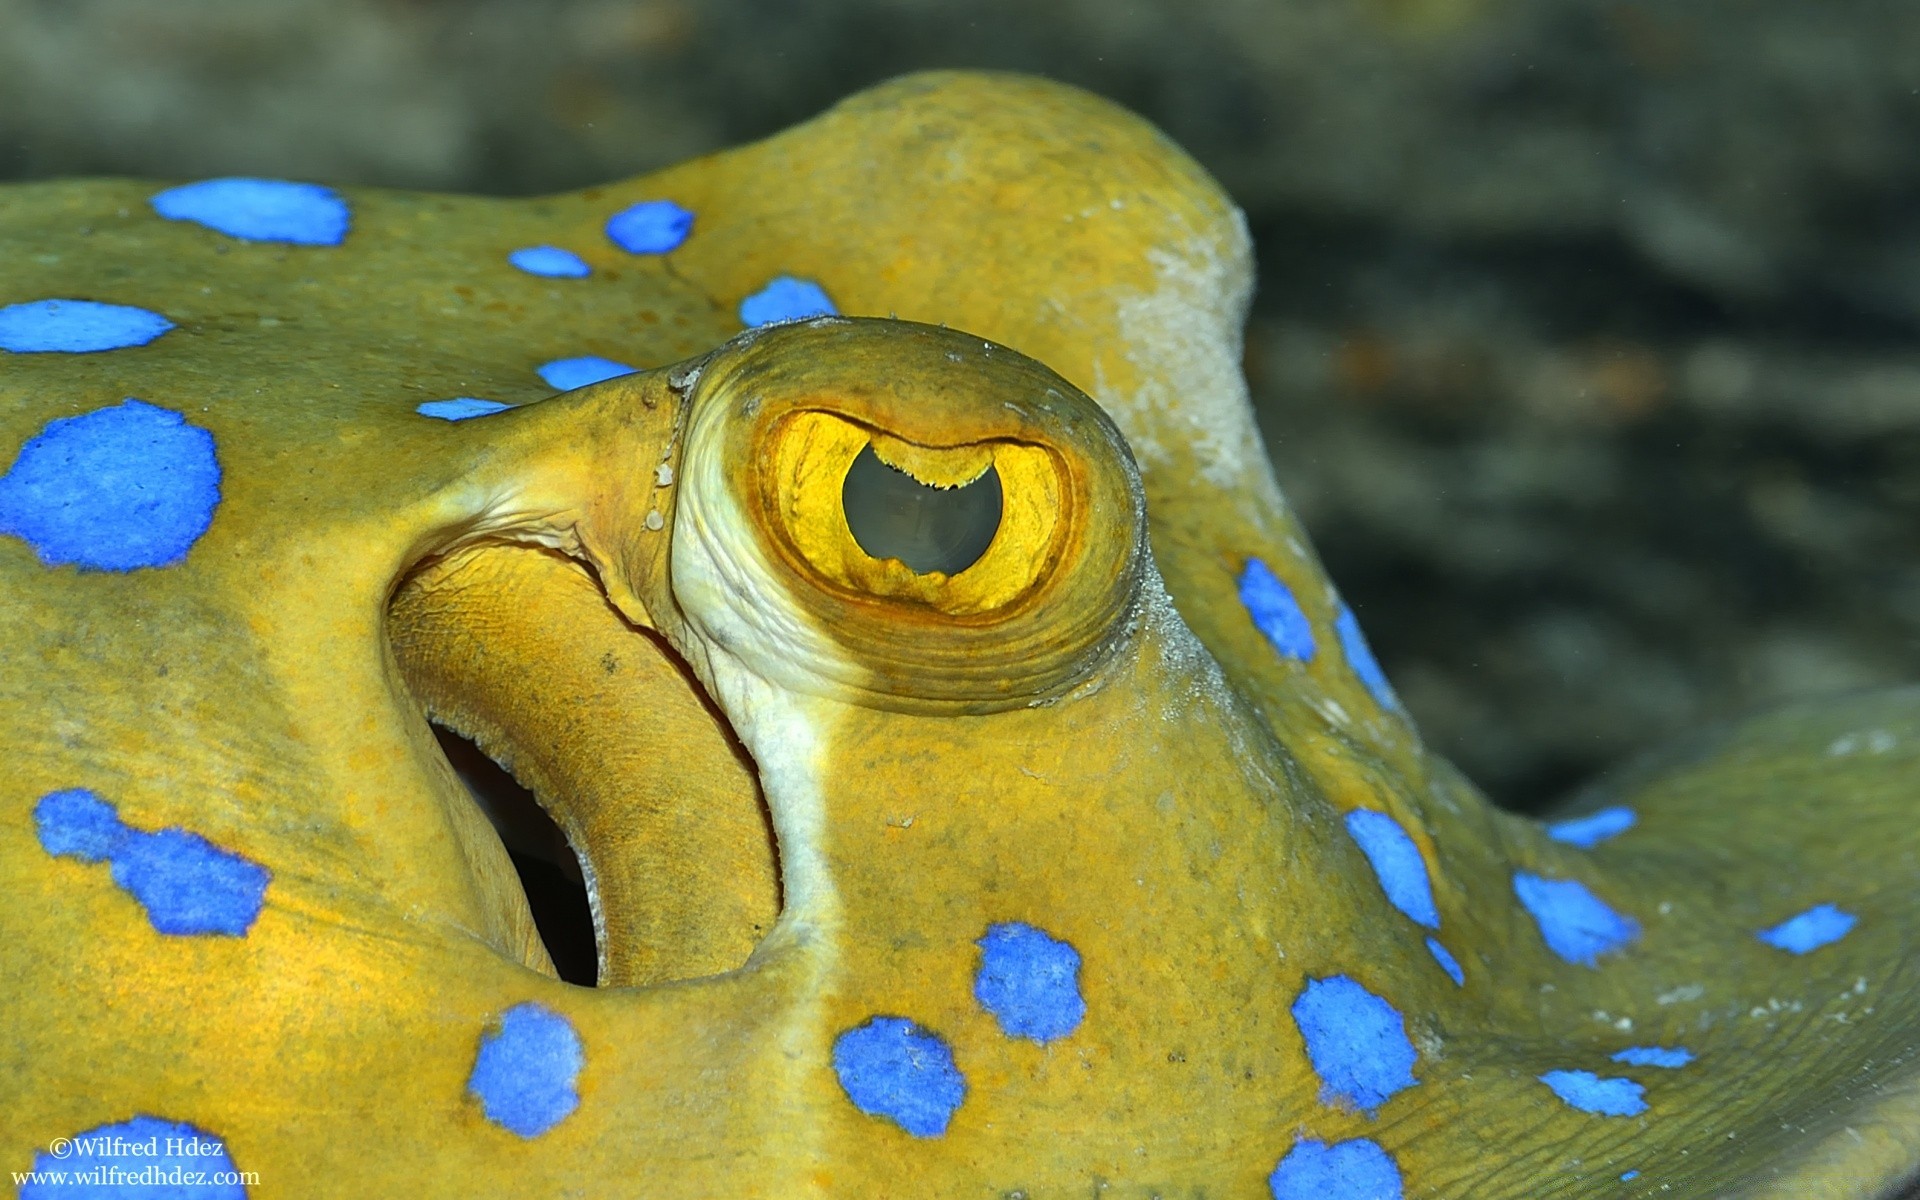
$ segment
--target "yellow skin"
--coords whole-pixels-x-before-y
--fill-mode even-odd
[[[99,182],[15,186],[0,205],[0,306],[59,295],[147,307],[178,326],[147,345],[92,354],[0,353],[0,462],[56,419],[141,397],[214,435],[221,501],[182,563],[117,572],[44,565],[24,537],[0,537],[0,717],[10,769],[0,791],[1,1165],[25,1171],[58,1140],[148,1113],[217,1137],[260,1196],[1185,1196],[1258,1197],[1295,1145],[1366,1139],[1391,1159],[1407,1196],[1880,1196],[1920,1162],[1920,995],[1907,940],[1917,909],[1909,784],[1920,702],[1903,692],[1771,715],[1721,732],[1583,802],[1631,805],[1634,828],[1587,849],[1489,807],[1362,678],[1334,628],[1339,606],[1261,455],[1237,366],[1250,257],[1239,214],[1195,165],[1145,124],[1087,95],[1031,79],[948,74],[892,82],[772,140],[607,188],[520,202],[356,191],[341,246],[251,244],[150,211],[151,184]],[[89,788],[135,830],[186,829],[271,874],[245,934],[162,934],[104,864],[50,852],[34,816],[44,796]],[[605,987],[555,979],[504,850],[436,748],[428,715],[474,738],[537,792],[591,869]],[[1006,489],[1000,534],[977,566],[945,578],[865,556],[835,506],[848,461],[868,439],[917,479],[952,487],[993,461]],[[1309,979],[1351,978],[1402,1015],[1417,1078],[1369,1112],[1324,1093],[1294,1010]],[[833,1063],[837,1039],[876,1017],[904,1018],[948,1048],[966,1090],[943,1131],[918,1134],[856,1104]],[[469,1085],[480,1048],[526,1002],[563,1017],[582,1049],[573,1108],[531,1137],[501,1126]],[[1084,1019],[1051,1041],[1009,1035],[974,990],[990,925],[1026,922],[1077,950]],[[1514,892],[1514,871],[1582,883],[1640,932],[1587,967],[1554,954]],[[1437,931],[1396,909],[1343,820],[1355,808],[1391,815],[1417,844],[1438,909]],[[733,336],[738,302],[779,274],[816,280],[846,314]],[[1239,594],[1253,558],[1296,596],[1318,648],[1308,662],[1278,652]],[[600,231],[611,212],[664,197],[697,214],[692,236],[667,255],[629,255]],[[1538,1079],[1556,1069],[1639,1082],[1647,1109],[1634,1117],[1577,1111]],[[1801,956],[1755,934],[1823,902],[1857,917],[1846,936]],[[592,352],[651,369],[556,396],[532,372],[542,360]],[[579,251],[592,278],[541,280],[504,266],[508,250],[540,243]],[[449,424],[414,408],[454,394],[499,398],[517,409]],[[1697,1057],[1679,1070],[1610,1063],[1625,1046],[1686,1047]],[[1461,987],[1428,954],[1430,932],[1460,960]]]

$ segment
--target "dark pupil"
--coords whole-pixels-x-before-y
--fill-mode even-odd
[[[857,455],[844,481],[842,501],[851,534],[864,552],[876,559],[895,558],[917,573],[957,574],[976,562],[991,544],[1002,515],[1002,487],[996,470],[991,466],[970,484],[946,489],[929,486],[879,460],[870,443]]]

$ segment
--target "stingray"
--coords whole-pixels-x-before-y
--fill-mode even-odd
[[[1036,79],[946,72],[889,82],[769,140],[605,187],[518,201],[347,189],[280,179],[45,182],[0,192],[0,730],[0,914],[0,1156],[22,1197],[109,1195],[137,1170],[164,1196],[1314,1197],[1886,1196],[1920,1165],[1920,987],[1912,944],[1920,850],[1912,819],[1920,693],[1904,690],[1807,703],[1709,731],[1608,777],[1541,821],[1500,811],[1426,746],[1283,499],[1253,425],[1238,357],[1252,269],[1243,219],[1204,172],[1149,125],[1089,95]],[[434,725],[470,740],[533,792],[577,861],[595,935],[595,987],[558,977],[501,837],[444,756]]]

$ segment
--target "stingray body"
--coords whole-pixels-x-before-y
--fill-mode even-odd
[[[1194,1197],[1879,1196],[1920,1163],[1912,786],[1920,697],[1900,692],[1783,712],[1720,731],[1608,784],[1549,826],[1500,813],[1424,747],[1281,498],[1254,432],[1237,364],[1249,255],[1239,215],[1197,167],[1143,123],[1077,91],[1013,77],[933,74],[890,83],[772,140],[622,184],[522,202],[334,190],[263,180],[14,186],[0,199],[0,718],[10,770],[0,788],[0,1162],[17,1173],[173,1164],[237,1173],[180,1195]],[[601,987],[556,978],[506,853],[435,745],[429,718],[469,736],[537,793],[580,857],[594,905]],[[20,1196],[106,1195],[83,1184],[15,1175]]]

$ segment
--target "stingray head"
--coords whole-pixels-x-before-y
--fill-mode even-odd
[[[1272,481],[1237,367],[1252,265],[1244,224],[1210,179],[1154,130],[1092,97],[1037,80],[945,74],[897,80],[769,141],[616,186],[524,201],[457,200],[236,180],[162,191],[113,181],[23,188],[0,213],[10,238],[0,405],[13,464],[0,479],[0,724],[7,736],[0,1158],[49,1170],[83,1133],[116,1146],[203,1132],[274,1195],[1142,1196],[1878,1196],[1920,1166],[1911,801],[1920,699],[1909,692],[1808,707],[1734,726],[1602,789],[1573,820],[1548,826],[1495,811],[1423,744]],[[597,967],[556,971],[502,838],[575,872]],[[455,775],[430,722],[471,740],[531,792],[485,816]],[[243,244],[224,220],[266,191],[303,217],[300,246]],[[726,339],[796,288],[811,307],[914,318],[801,320]],[[624,362],[675,364],[554,392]]]
[[[631,1111],[694,1087],[768,1113],[767,1143],[735,1168],[754,1180],[778,1180],[816,1160],[857,1175],[885,1161],[893,1144],[966,1129],[966,1154],[1006,1160],[1008,1186],[1047,1177],[1043,1127],[1099,1160],[1190,1154],[1195,1132],[1164,1112],[1209,1113],[1202,1143],[1256,1139],[1274,1122],[1274,1097],[1314,1086],[1283,1042],[1244,1037],[1248,1023],[1281,1020],[1290,1001],[1267,940],[1283,913],[1326,885],[1280,865],[1333,826],[1298,816],[1324,807],[1174,614],[1147,550],[1140,478],[1123,441],[1099,408],[1059,376],[1010,350],[959,332],[898,322],[828,319],[747,335],[702,360],[606,389],[604,403],[660,413],[655,441],[621,451],[637,484],[626,499],[579,497],[572,554],[482,542],[415,573],[393,603],[393,630],[409,678],[430,709],[519,771],[569,835],[593,893],[604,976],[637,1018],[660,1005],[649,985],[692,979],[711,993],[702,1039],[737,1052],[749,1030],[798,1057],[619,1083]]]

